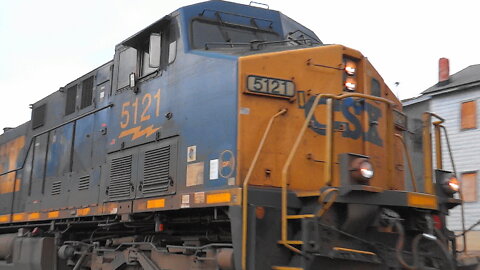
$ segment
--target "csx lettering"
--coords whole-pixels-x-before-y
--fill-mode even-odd
[[[333,107],[335,112],[341,112],[347,121],[348,122],[340,121],[335,121],[333,124],[335,129],[343,129],[342,137],[354,139],[358,139],[362,138],[367,141],[379,146],[383,146],[383,141],[380,137],[378,130],[379,119],[382,117],[382,113],[381,109],[363,100],[356,100],[352,98],[347,98],[340,101],[335,101]],[[320,135],[326,135],[326,125],[321,123],[313,115],[310,128]],[[368,118],[369,127],[363,127],[359,118],[359,117],[364,111]],[[315,97],[311,97],[303,107],[305,110],[305,115],[307,115],[312,105]],[[320,99],[319,106],[327,104],[325,99]]]

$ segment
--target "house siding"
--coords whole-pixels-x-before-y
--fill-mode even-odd
[[[436,95],[430,101],[430,111],[435,113],[445,119],[444,125],[447,129],[452,150],[454,160],[459,179],[461,178],[462,173],[469,172],[477,172],[477,191],[480,191],[480,182],[478,178],[480,174],[480,144],[479,111],[478,109],[480,97],[480,88],[476,88],[462,91],[456,91],[448,94]],[[477,105],[476,120],[477,118],[477,128],[465,130],[461,130],[461,106],[462,102],[475,100]],[[465,203],[465,227],[469,227],[480,219],[480,204],[479,195],[477,192],[477,201]],[[458,231],[462,229],[461,218],[461,210],[459,206],[450,211],[450,215],[447,220],[447,224],[450,229]],[[453,171],[449,156],[446,140],[443,134],[442,139],[443,165],[445,170]]]

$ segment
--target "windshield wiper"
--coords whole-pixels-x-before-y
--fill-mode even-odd
[[[311,46],[314,44],[321,44],[315,40],[313,42],[312,39],[304,39],[306,38],[301,39],[297,39],[289,38],[289,39],[277,41],[254,41],[250,42],[251,51],[252,50],[260,50],[262,46],[266,45],[275,44],[280,44],[285,43],[292,42],[292,41],[299,45],[306,45]]]
[[[224,23],[219,13],[220,12],[215,12],[215,15],[217,19],[219,29],[225,42],[231,42],[231,40],[227,31],[223,29],[224,25]]]
[[[211,48],[208,46],[228,46],[232,48],[234,48],[234,46],[249,46],[252,44],[250,43],[241,43],[223,42],[208,42],[206,43],[205,44],[205,50],[209,50]]]
[[[216,46],[228,46],[232,48],[236,46],[249,46],[251,51],[261,50],[265,45],[280,44],[285,43],[294,42],[298,45],[302,45],[311,46],[315,44],[322,44],[315,40],[307,39],[287,39],[285,40],[272,41],[258,40],[254,40],[248,43],[242,42],[232,43],[234,42],[209,42],[205,43],[205,50],[209,50],[211,47]]]
[[[304,40],[306,35],[309,39],[316,41],[316,43],[320,43],[320,41],[313,37],[300,30],[296,30],[292,32],[288,32],[287,39],[291,39],[293,41],[298,40],[298,38],[291,37],[296,33],[299,32],[301,35],[298,36]]]

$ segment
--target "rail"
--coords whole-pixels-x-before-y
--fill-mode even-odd
[[[442,125],[445,121],[443,118],[434,113],[428,112],[423,113],[423,125],[424,157],[425,179],[427,181],[427,176],[432,180],[432,173],[433,169],[432,162],[432,154],[431,136],[430,125],[434,125],[435,137],[435,146],[436,169],[443,169],[443,164],[442,162],[443,158],[441,142],[441,130],[443,130],[445,137],[447,146],[454,175],[458,177],[455,164],[453,158],[452,151],[446,127]],[[461,186],[458,192],[461,200],[461,214],[462,234],[458,235],[463,237],[463,249],[459,252],[467,252],[467,239],[466,232],[469,231],[465,227],[464,201],[463,194]],[[436,118],[438,120],[432,122],[432,117]],[[428,148],[429,152],[426,151]]]
[[[242,202],[242,270],[248,269],[246,268],[247,252],[247,240],[248,228],[247,224],[248,220],[248,184],[259,156],[267,138],[272,126],[275,119],[280,116],[286,113],[288,109],[282,109],[270,118],[256,152],[243,183],[243,188],[242,193],[243,191]]]
[[[288,241],[288,217],[287,186],[288,182],[287,178],[290,165],[296,153],[307,128],[313,116],[315,110],[322,98],[326,98],[327,109],[326,118],[327,116],[326,127],[326,151],[324,179],[326,185],[331,185],[333,172],[332,173],[333,165],[333,120],[334,116],[333,111],[333,100],[341,100],[347,98],[361,98],[369,100],[378,101],[387,105],[387,115],[386,119],[387,123],[386,134],[386,145],[388,161],[388,166],[389,176],[393,171],[393,116],[392,109],[393,102],[384,98],[357,93],[350,93],[336,96],[331,94],[320,94],[316,96],[304,122],[296,139],[289,154],[282,170],[281,193],[281,240],[278,242],[287,248],[297,253],[302,253],[295,247],[291,245],[292,241]],[[390,184],[390,179],[387,178],[388,184]]]
[[[422,117],[423,123],[423,138],[424,168],[424,176],[425,180],[424,185],[424,191],[430,194],[434,194],[433,181],[433,173],[432,154],[433,150],[432,145],[432,136],[430,128],[431,124],[435,125],[435,142],[436,147],[437,159],[436,157],[437,168],[442,169],[441,155],[441,151],[440,136],[439,127],[445,120],[439,116],[435,114],[430,112],[425,112]],[[432,116],[439,120],[432,123]]]

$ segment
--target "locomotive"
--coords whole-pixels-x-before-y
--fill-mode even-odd
[[[71,269],[114,270],[118,269],[175,270],[187,269],[220,270],[379,269],[452,269],[456,267],[455,239],[444,223],[448,210],[462,202],[455,196],[460,186],[452,173],[433,168],[431,132],[433,114],[425,114],[423,131],[424,169],[419,179],[411,169],[410,157],[406,145],[407,119],[398,100],[369,61],[359,51],[340,45],[324,45],[315,33],[278,11],[223,1],[209,1],[180,8],[117,45],[113,60],[82,76],[32,105],[32,120],[5,132],[0,138],[0,269]],[[435,129],[442,121],[434,121]]]

